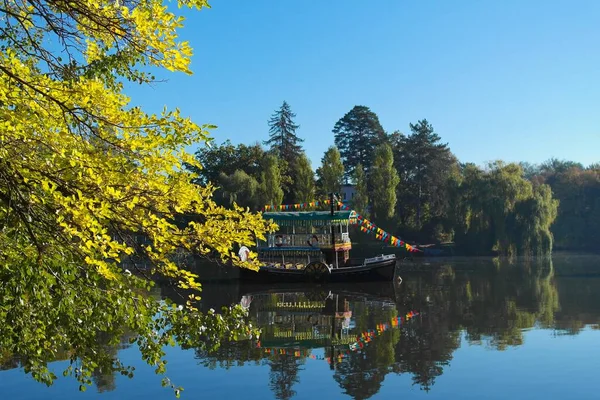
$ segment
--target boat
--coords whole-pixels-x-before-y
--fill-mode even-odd
[[[355,343],[359,334],[356,317],[352,314],[356,304],[362,303],[363,307],[379,310],[378,316],[386,315],[385,310],[391,311],[388,315],[396,315],[397,307],[394,298],[355,292],[316,289],[315,285],[305,285],[296,288],[261,290],[244,294],[239,303],[248,313],[252,321],[261,329],[260,346],[265,348],[290,349],[296,350],[322,348],[350,350],[349,345]]]
[[[267,236],[265,241],[258,241],[257,246],[258,258],[261,264],[258,271],[243,269],[241,278],[248,281],[269,282],[332,282],[392,280],[395,274],[396,258],[395,254],[379,255],[363,259],[349,258],[352,245],[349,234],[349,225],[356,222],[357,214],[351,210],[336,210],[332,206],[330,211],[297,211],[263,212],[263,218],[272,220],[279,226],[279,230]],[[242,248],[239,255],[243,257],[250,251],[246,248]]]

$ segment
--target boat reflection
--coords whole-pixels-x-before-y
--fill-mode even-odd
[[[261,329],[260,341],[255,344],[268,354],[293,354],[300,357],[309,349],[325,348],[324,356],[309,355],[314,359],[321,358],[329,362],[333,368],[336,360],[340,360],[354,352],[358,352],[387,330],[399,327],[404,322],[418,315],[418,311],[411,311],[399,316],[393,298],[372,297],[354,292],[312,291],[265,292],[243,295],[241,305],[249,308],[249,314]],[[355,317],[353,310],[360,308],[359,318]]]
[[[400,329],[418,322],[421,317],[419,310],[402,309],[396,304],[394,286],[379,285],[325,286],[296,286],[266,290],[255,287],[241,295],[240,305],[248,309],[250,320],[261,329],[260,340],[252,342],[237,342],[225,344],[214,353],[196,352],[201,364],[213,368],[218,366],[225,368],[242,365],[247,362],[269,366],[269,385],[276,398],[287,399],[295,394],[294,385],[299,382],[298,373],[308,362],[325,362],[333,372],[333,377],[345,392],[355,398],[364,398],[376,393],[394,361],[394,350],[400,338]]]

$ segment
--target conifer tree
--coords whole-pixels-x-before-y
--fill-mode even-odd
[[[273,114],[268,122],[269,128],[269,139],[263,142],[271,151],[291,166],[302,151],[300,143],[304,141],[296,135],[296,130],[300,127],[294,121],[296,114],[292,112],[291,108],[285,100],[280,108]]]
[[[397,169],[401,175],[402,184],[398,190],[398,197],[401,203],[401,209],[402,219],[407,220],[407,214],[412,216],[414,226],[419,229],[431,218],[438,217],[445,212],[446,185],[449,175],[457,163],[446,143],[442,143],[439,135],[435,132],[433,126],[424,118],[415,124],[410,124],[411,135],[406,136],[397,132],[389,136],[393,147],[395,163]]]
[[[368,175],[372,162],[373,149],[380,143],[385,140],[385,133],[380,123],[377,115],[365,106],[356,106],[351,110],[335,124],[333,131],[335,138],[335,143],[340,152],[345,168],[345,177],[349,178],[352,176],[357,164],[361,164]]]

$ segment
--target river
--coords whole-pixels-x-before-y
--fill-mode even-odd
[[[201,306],[204,310],[240,302],[248,308],[251,321],[262,329],[261,341],[226,343],[212,353],[174,348],[168,350],[168,377],[185,388],[181,398],[306,399],[326,398],[491,399],[568,398],[593,399],[600,397],[600,283],[600,256],[557,254],[552,259],[507,261],[484,258],[465,258],[422,260],[400,263],[401,282],[326,286],[288,285],[248,285],[238,282],[205,285]],[[95,375],[93,387],[83,393],[78,392],[78,384],[71,378],[59,378],[51,388],[35,382],[15,364],[6,363],[0,372],[1,399],[173,399],[173,392],[160,386],[160,377],[141,361],[137,348],[123,345],[117,354],[124,363],[136,366],[135,377]],[[59,376],[67,363],[58,360],[51,365]],[[159,294],[165,298],[171,295],[166,289]]]

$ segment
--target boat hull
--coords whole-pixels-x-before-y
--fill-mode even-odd
[[[261,267],[259,271],[243,270],[241,278],[244,280],[256,282],[348,282],[381,281],[390,281],[394,278],[397,260],[396,258],[390,258],[379,261],[372,262],[366,265],[360,265],[336,268],[331,269],[328,273],[322,274],[317,277],[307,273],[303,270],[268,267]]]

